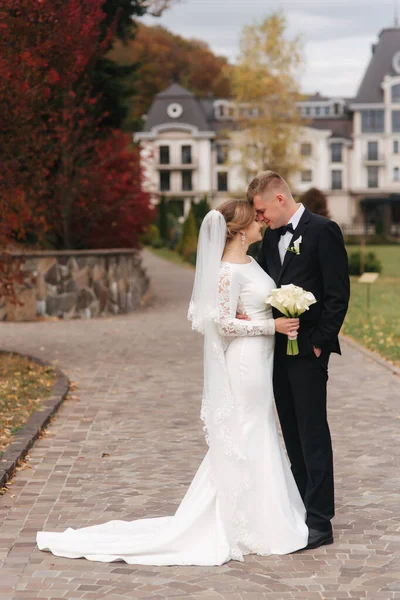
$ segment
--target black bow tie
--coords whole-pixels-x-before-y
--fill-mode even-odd
[[[293,234],[294,234],[294,230],[292,224],[290,223],[286,225],[282,227],[281,228],[281,236],[285,235],[288,231],[289,232]]]

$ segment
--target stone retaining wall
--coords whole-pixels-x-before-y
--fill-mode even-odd
[[[0,300],[0,320],[15,321],[34,320],[41,317],[80,318],[87,318],[133,312],[140,304],[150,282],[142,266],[140,252],[133,250],[72,251],[13,253],[14,260],[22,260],[21,268],[23,283],[17,285],[17,296],[20,303],[16,305]]]

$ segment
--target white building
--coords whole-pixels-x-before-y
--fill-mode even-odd
[[[309,124],[302,129],[298,142],[303,161],[302,169],[292,181],[293,192],[299,194],[312,187],[320,188],[327,196],[331,216],[341,225],[382,222],[388,231],[393,223],[400,222],[400,27],[383,29],[372,49],[372,56],[355,98],[329,98],[316,94],[299,103],[299,110]],[[178,84],[174,84],[156,96],[147,116],[144,131],[136,134],[135,139],[140,141],[150,191],[155,202],[163,193],[170,201],[180,204],[183,215],[188,213],[192,201],[197,201],[205,194],[214,206],[229,195],[243,196],[248,182],[244,181],[228,143],[220,140],[218,133],[232,127],[235,106],[230,100],[210,98],[199,99]]]

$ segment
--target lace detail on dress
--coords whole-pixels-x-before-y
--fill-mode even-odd
[[[236,337],[245,336],[275,335],[275,326],[274,319],[268,319],[260,321],[247,321],[235,318],[238,307],[244,308],[239,296],[240,290],[233,280],[232,267],[230,263],[222,263],[221,266],[218,288],[219,310],[219,322],[218,327],[219,331],[222,336],[232,336]]]

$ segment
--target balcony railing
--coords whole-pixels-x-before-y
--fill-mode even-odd
[[[379,154],[365,154],[363,158],[364,163],[377,165],[378,164],[384,164],[385,162],[385,158],[383,154],[377,153]]]
[[[193,161],[190,163],[160,163],[158,160],[155,164],[156,169],[161,170],[174,170],[178,171],[187,170],[193,170],[197,169],[198,165],[197,161]]]

